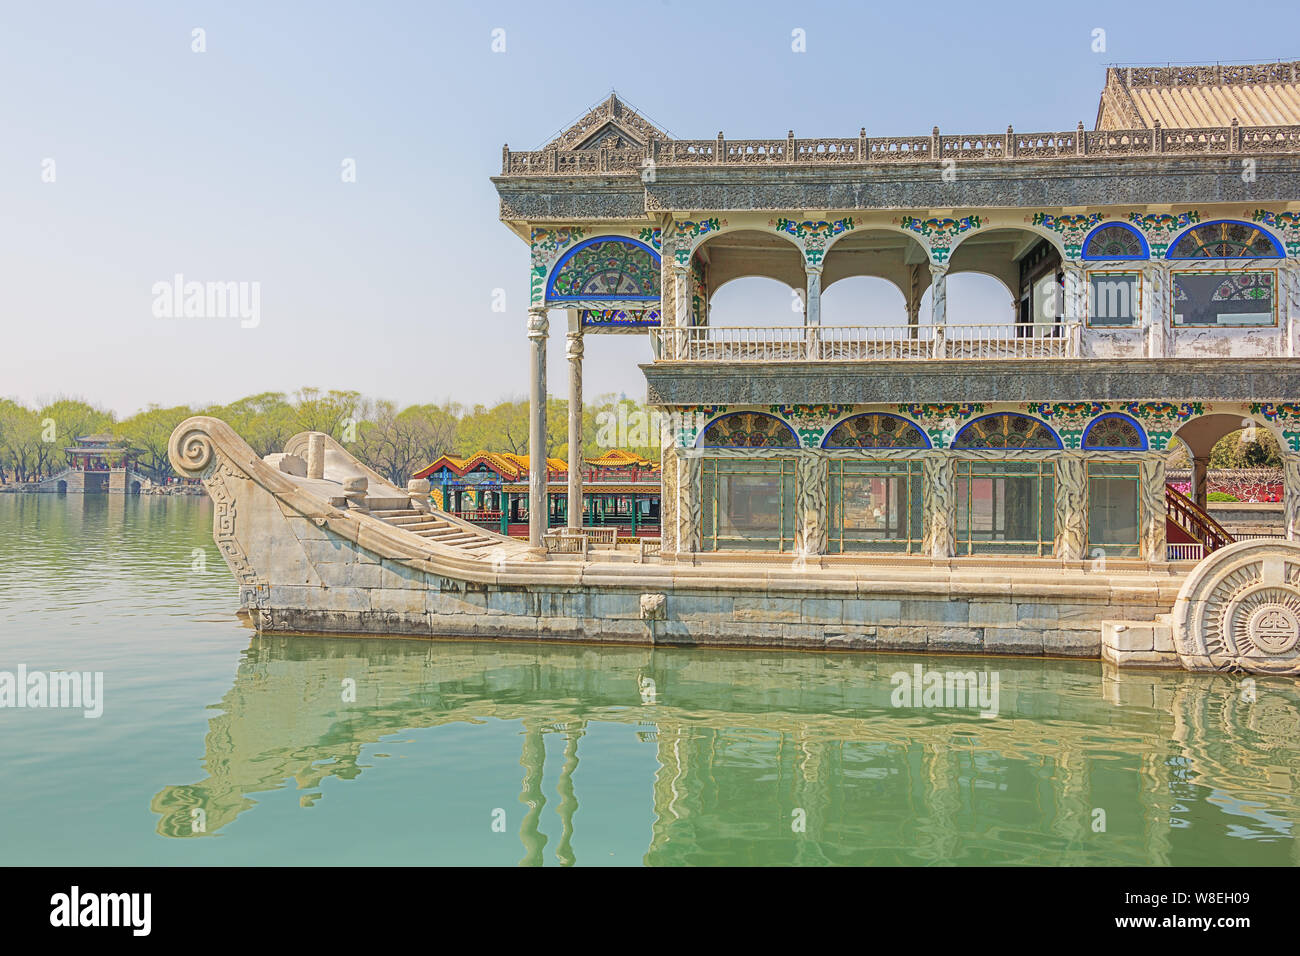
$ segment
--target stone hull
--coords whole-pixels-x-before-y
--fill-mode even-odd
[[[183,422],[172,437],[171,456],[178,471],[201,479],[214,501],[214,539],[240,585],[240,605],[259,632],[438,638],[466,637],[696,646],[778,647],[807,650],[902,650],[1100,658],[1103,621],[1151,621],[1172,609],[1183,575],[1134,562],[1131,569],[1092,570],[1087,563],[906,559],[874,563],[855,559],[695,555],[677,562],[593,551],[588,557],[538,554],[522,543],[498,536],[498,547],[472,554],[394,526],[331,495],[331,480],[369,476],[372,500],[389,502],[404,495],[331,442],[323,481],[294,477],[261,460],[224,422],[200,417]],[[306,436],[296,436],[286,448],[304,448]]]

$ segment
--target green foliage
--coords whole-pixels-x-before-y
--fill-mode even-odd
[[[1251,435],[1245,430],[1236,431],[1219,440],[1211,451],[1210,468],[1281,467],[1282,463],[1280,447],[1272,432],[1262,427],[1250,429]]]
[[[199,413],[226,421],[261,456],[282,451],[289,438],[302,431],[317,430],[331,434],[361,460],[394,483],[403,486],[413,473],[444,454],[468,455],[480,450],[528,455],[528,402],[518,398],[467,409],[456,403],[412,405],[402,409],[392,401],[369,399],[355,391],[302,389],[295,393],[263,392],[220,405],[160,407],[154,404],[116,423],[111,414],[80,400],[62,399],[37,410],[12,400],[0,399],[0,481],[24,481],[51,476],[67,466],[65,448],[81,436],[109,432],[136,450],[139,469],[158,482],[175,476],[166,455],[172,430],[183,420]],[[547,457],[567,456],[567,402],[553,398],[548,401]],[[595,409],[584,415],[584,435],[594,452]]]
[[[1227,492],[1216,491],[1207,493],[1207,500],[1223,502],[1239,501],[1240,499]]]

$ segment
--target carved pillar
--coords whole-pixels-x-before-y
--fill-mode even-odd
[[[1147,355],[1155,358],[1164,357],[1166,353],[1166,329],[1169,313],[1169,275],[1167,267],[1161,263],[1154,263],[1143,270],[1143,290],[1141,306],[1141,312],[1146,333]]]
[[[1285,293],[1280,306],[1285,310],[1280,323],[1285,331],[1285,342],[1281,354],[1291,357],[1300,356],[1300,344],[1296,341],[1300,333],[1300,273],[1293,262],[1286,260],[1280,266],[1280,273]]]
[[[687,357],[687,344],[689,333],[685,331],[691,325],[690,308],[690,281],[688,267],[674,267],[673,272],[673,318],[671,324],[672,329],[669,333],[672,337],[672,346],[671,357],[678,359]]]
[[[937,451],[928,453],[923,458],[922,504],[923,524],[923,551],[933,559],[950,559],[955,554],[956,489],[954,477],[954,458],[949,454]]]
[[[680,466],[678,470],[679,482],[677,498],[678,506],[678,551],[685,553],[697,552],[700,537],[701,519],[701,481],[702,459],[696,454],[679,455]]]
[[[1209,455],[1204,456],[1193,456],[1192,461],[1192,470],[1191,485],[1192,497],[1196,504],[1203,510],[1207,508],[1208,500],[1208,479]]]
[[[1062,560],[1073,561],[1081,560],[1086,556],[1088,507],[1086,461],[1082,455],[1065,453],[1059,456],[1055,462],[1055,532],[1054,555]]]
[[[1084,289],[1084,274],[1082,264],[1066,260],[1063,264],[1064,277],[1063,318],[1066,327],[1065,332],[1069,346],[1068,354],[1077,357],[1080,353],[1082,329],[1085,320],[1086,300]]]
[[[1292,540],[1300,540],[1300,454],[1287,454],[1283,456],[1284,484],[1284,517],[1287,539]]]
[[[548,509],[546,490],[547,469],[546,460],[546,344],[549,327],[549,321],[546,308],[536,306],[529,309],[528,336],[530,343],[530,383],[529,406],[530,422],[529,441],[529,542],[532,547],[541,549],[546,528]]]
[[[820,325],[821,267],[806,266],[806,313],[805,320],[807,325],[811,326]]]
[[[828,544],[827,509],[827,462],[822,454],[806,450],[797,458],[796,550],[807,555],[820,555],[826,552]]]
[[[941,358],[945,356],[944,338],[946,319],[946,279],[947,265],[931,263],[929,267],[932,277],[932,323],[934,327],[934,358]]]
[[[665,555],[677,552],[678,548],[677,520],[678,510],[678,462],[681,451],[679,433],[674,429],[673,434],[669,440],[664,440],[661,445],[661,481],[660,514],[661,553]]]
[[[1140,465],[1139,512],[1141,557],[1148,561],[1167,561],[1167,502],[1165,494],[1166,476],[1166,459],[1162,453],[1149,453],[1142,458]]]
[[[584,350],[583,334],[580,325],[579,314],[575,311],[570,321],[570,328],[566,337],[566,355],[569,365],[567,526],[574,529],[582,527],[583,505],[583,480],[582,476],[583,458],[582,446],[583,438],[583,410],[582,365]]]

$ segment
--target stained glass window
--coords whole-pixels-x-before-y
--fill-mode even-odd
[[[1175,326],[1270,326],[1276,323],[1276,272],[1271,271],[1223,272],[1176,272],[1172,275]]]
[[[833,427],[823,443],[823,447],[830,449],[843,448],[847,449],[856,448],[870,449],[887,448],[929,448],[930,444],[918,427],[905,419],[889,414],[870,413],[852,416]]]
[[[983,416],[970,422],[959,431],[952,444],[953,449],[1058,449],[1062,447],[1061,441],[1048,425],[1031,417],[1012,413],[1003,413]]]
[[[1144,450],[1148,447],[1145,436],[1136,422],[1124,415],[1114,414],[1100,417],[1091,423],[1086,430],[1083,437],[1083,449],[1134,450]]]
[[[1087,260],[1114,259],[1144,259],[1148,257],[1147,248],[1141,235],[1130,226],[1119,224],[1108,224],[1098,228],[1086,239],[1083,250],[1083,258]]]
[[[751,448],[799,448],[798,438],[789,427],[777,417],[768,414],[755,412],[741,412],[723,416],[707,426],[703,433],[701,443],[702,447]]]
[[[597,300],[657,300],[660,296],[660,258],[654,251],[634,240],[620,237],[598,237],[579,244],[566,254],[554,270],[546,295],[547,302]]]
[[[1220,221],[1195,226],[1183,233],[1170,248],[1167,257],[1171,259],[1281,258],[1283,254],[1276,241],[1267,233],[1252,224],[1232,221]]]

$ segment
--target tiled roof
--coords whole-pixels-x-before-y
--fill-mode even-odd
[[[1229,126],[1234,119],[1242,126],[1271,126],[1300,125],[1300,71],[1292,62],[1239,67],[1110,68],[1107,72],[1107,82],[1100,101],[1097,125],[1099,129],[1151,128],[1158,122],[1163,128],[1197,128]]]

